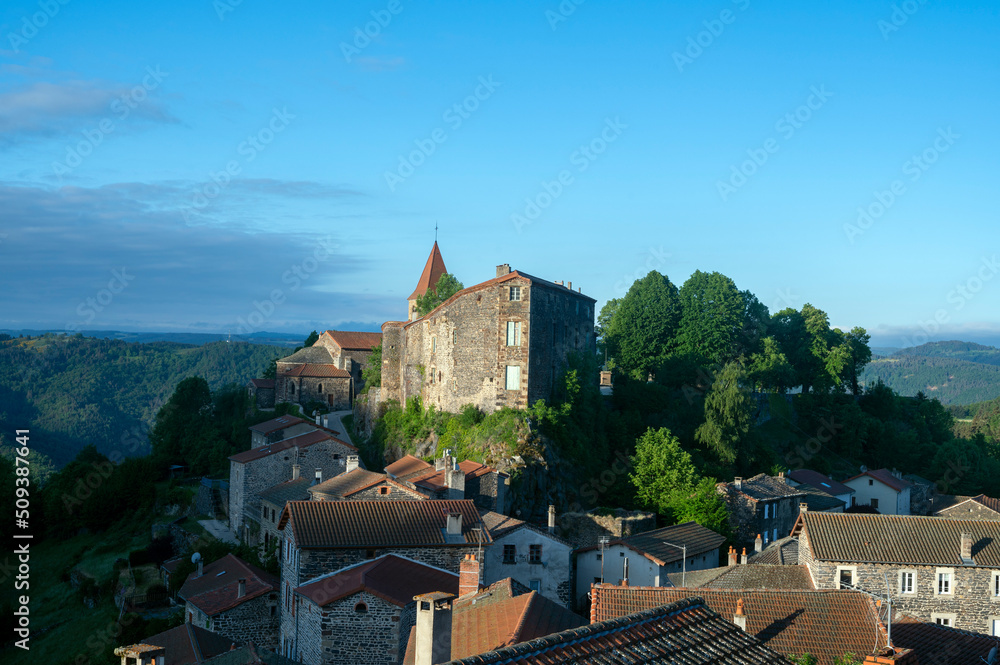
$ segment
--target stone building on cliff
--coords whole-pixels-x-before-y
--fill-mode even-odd
[[[425,405],[433,404],[440,409],[457,413],[465,404],[473,404],[488,414],[503,407],[522,408],[549,396],[571,353],[596,354],[596,338],[594,330],[595,299],[573,290],[571,282],[549,282],[504,265],[498,266],[494,278],[461,290],[421,318],[415,311],[416,298],[434,285],[445,269],[436,242],[415,290],[408,300],[410,320],[386,322],[382,329],[383,353],[381,400],[395,399],[402,404],[412,397],[421,397]]]
[[[354,398],[364,387],[362,372],[373,349],[381,343],[382,333],[326,330],[315,343],[277,361],[274,391],[274,402],[288,402],[303,405],[313,402],[320,402],[335,410],[350,408]]]

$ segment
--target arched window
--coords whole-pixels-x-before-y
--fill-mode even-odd
[[[363,602],[360,602],[355,605],[354,609],[356,613],[367,613],[368,611],[367,605]]]
[[[324,392],[323,391],[323,384],[321,383],[319,383],[317,388],[317,392],[320,393]]]
[[[290,383],[290,393],[294,395],[295,393],[295,385],[294,383]]]

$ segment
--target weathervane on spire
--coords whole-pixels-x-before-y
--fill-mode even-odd
[[[435,227],[435,243],[437,242],[438,238],[438,224],[436,220]]]

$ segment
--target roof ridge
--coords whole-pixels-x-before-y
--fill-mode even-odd
[[[518,643],[518,639],[526,623],[529,612],[534,605],[539,593],[533,590],[529,590],[528,594],[522,594],[525,598],[519,619],[512,633],[508,637],[508,641],[504,644],[509,645]],[[519,596],[512,596],[511,600],[521,597]]]

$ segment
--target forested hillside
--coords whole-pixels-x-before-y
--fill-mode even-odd
[[[879,379],[901,395],[913,396],[920,392],[937,399],[944,404],[969,404],[990,400],[1000,396],[1000,349],[968,342],[949,341],[930,343],[900,350],[889,356],[873,358],[861,377],[865,385],[874,385]]]
[[[38,337],[0,337],[0,430],[30,429],[33,449],[49,457],[58,468],[66,464],[85,446],[92,443],[104,455],[132,456],[147,453],[146,434],[158,411],[182,379],[191,376],[203,376],[213,390],[230,383],[244,384],[248,378],[262,375],[272,359],[288,354],[287,349],[242,342],[216,342],[199,346],[162,342],[143,344],[51,334]]]

